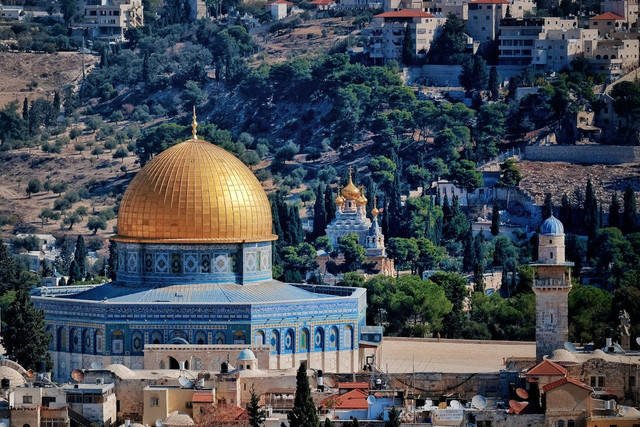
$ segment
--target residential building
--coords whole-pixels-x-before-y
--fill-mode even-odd
[[[602,13],[610,12],[623,18],[627,28],[635,27],[637,22],[639,9],[638,4],[638,0],[604,0],[600,2],[600,9]]]
[[[445,17],[450,14],[454,14],[460,19],[467,21],[468,19],[468,0],[436,0],[434,1],[423,1],[422,6],[423,10],[432,14],[440,14]]]
[[[11,426],[22,426],[26,425],[35,426],[51,426],[68,427],[70,423],[65,395],[62,389],[56,387],[46,386],[35,387],[31,384],[27,384],[14,389],[10,396]]]
[[[142,26],[144,25],[142,0],[87,0],[84,6],[84,22],[91,37],[95,38],[113,40],[124,40],[124,34],[129,28]]]
[[[640,41],[636,39],[609,39],[601,40],[589,40],[585,41],[585,48],[584,57],[589,59],[589,68],[592,73],[605,74],[618,77],[627,73],[638,66],[638,57],[640,50]]]
[[[610,12],[608,12],[589,18],[589,28],[598,30],[600,36],[623,29],[623,25],[625,22],[625,18],[614,13]]]
[[[544,69],[550,71],[558,71],[569,69],[571,62],[575,59],[584,55],[585,47],[585,40],[594,41],[598,39],[598,34],[597,30],[574,28],[551,30],[540,34],[540,39],[534,41],[534,48],[532,64],[538,68]]]
[[[467,26],[469,35],[479,42],[485,42],[494,40],[498,33],[498,29],[500,22],[505,16],[510,5],[509,1],[505,0],[473,0],[468,2],[468,19]]]
[[[288,15],[288,9],[294,4],[285,0],[277,0],[266,4],[265,7],[270,11],[271,15],[274,20],[280,20],[286,18]]]
[[[194,416],[194,402],[200,404],[206,402],[213,404],[215,397],[215,391],[211,389],[203,390],[197,390],[191,387],[187,388],[178,386],[146,386],[143,391],[144,412],[142,417],[144,425],[153,425],[157,419],[164,420],[176,411],[188,414],[192,419]]]
[[[78,414],[82,417],[94,423],[109,426],[116,422],[117,409],[116,396],[114,392],[114,384],[105,384],[100,381],[93,384],[88,383],[76,384],[68,384],[63,386],[63,390],[66,395],[66,401],[71,414]]]
[[[417,10],[401,10],[386,12],[375,16],[371,24],[371,39],[370,56],[374,61],[378,59],[387,60],[401,60],[403,44],[405,37],[405,32],[409,31],[411,37],[414,42],[414,54],[424,54],[430,49],[432,41],[446,21],[446,18]]]
[[[525,66],[530,65],[533,61],[535,45],[536,40],[545,39],[547,31],[577,28],[577,18],[571,18],[565,19],[554,17],[527,17],[525,18],[507,18],[502,21],[499,28],[499,48],[500,54],[499,61],[501,65],[514,65]]]

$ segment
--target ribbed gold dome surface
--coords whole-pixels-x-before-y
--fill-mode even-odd
[[[261,185],[252,172],[232,154],[219,147],[204,141],[192,139],[169,148],[151,160],[134,178],[123,196],[118,216],[116,241],[155,243],[224,243],[270,241],[277,238],[272,232],[272,219],[269,201]]]

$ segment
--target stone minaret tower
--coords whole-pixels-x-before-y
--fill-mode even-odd
[[[565,238],[563,225],[559,220],[552,216],[543,222],[540,229],[537,263],[532,264],[537,272],[533,286],[533,290],[536,296],[536,359],[540,361],[555,350],[564,347],[564,343],[568,340],[568,294],[571,288],[570,268],[574,264],[565,260]]]

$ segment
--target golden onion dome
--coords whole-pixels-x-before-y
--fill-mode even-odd
[[[361,206],[363,206],[367,204],[368,203],[368,199],[365,197],[364,193],[364,189],[362,186],[360,189],[360,195],[356,200],[356,205]]]
[[[374,207],[371,212],[372,216],[377,217],[379,214],[379,210],[375,207]]]
[[[335,204],[338,205],[343,205],[345,202],[345,198],[339,193],[337,197],[334,200]]]
[[[252,172],[235,156],[219,147],[198,139],[195,135],[195,121],[194,117],[194,138],[171,147],[155,157],[136,175],[125,192],[119,210],[116,241],[150,243],[233,243],[271,241],[277,238],[272,232],[272,219],[270,205],[266,193]]]
[[[342,190],[342,195],[347,199],[352,200],[356,199],[361,195],[360,193],[360,189],[354,185],[354,184],[350,175],[349,177],[349,181],[347,185]]]

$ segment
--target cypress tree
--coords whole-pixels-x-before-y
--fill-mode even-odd
[[[304,231],[299,213],[298,205],[287,205],[285,201],[285,206],[287,206],[287,211],[286,232],[286,241],[288,246],[296,246],[304,241],[305,236]]]
[[[77,239],[75,248],[74,259],[78,265],[80,277],[84,278],[86,276],[87,270],[86,263],[86,259],[88,252],[82,235],[79,235]]]
[[[46,370],[50,370],[53,366],[48,350],[51,336],[45,329],[44,311],[36,309],[31,301],[28,290],[19,290],[13,303],[9,305],[3,315],[2,335],[0,339],[8,357],[17,362],[26,369],[41,370],[43,362]]]
[[[388,233],[388,237],[401,237],[401,224],[403,217],[402,213],[400,181],[400,167],[398,167],[394,174],[393,184],[392,185],[388,211],[388,215],[390,216],[388,224],[389,228]]]
[[[493,101],[498,100],[499,96],[499,86],[500,84],[499,79],[499,75],[496,67],[492,66],[490,70],[488,87],[489,93],[489,99]]]
[[[410,65],[413,60],[415,50],[413,40],[410,33],[409,26],[406,27],[404,36],[402,52],[402,60],[405,65]]]
[[[453,195],[452,199],[451,208],[451,212],[453,217],[454,217],[462,213],[460,206],[459,199],[457,195]]]
[[[475,285],[475,292],[484,292],[485,288],[484,279],[484,261],[478,261],[475,266],[473,272],[474,273],[473,278]]]
[[[472,271],[477,261],[476,254],[474,250],[474,242],[473,233],[471,225],[465,234],[463,243],[464,247],[463,258],[463,271],[468,272]]]
[[[597,201],[591,180],[589,178],[585,192],[585,198],[583,216],[584,221],[583,222],[585,229],[589,236],[594,236],[598,228],[598,205]]]
[[[550,193],[546,193],[542,208],[541,207],[543,221],[553,215],[554,208],[553,206],[552,197]]]
[[[314,239],[320,236],[325,235],[327,214],[326,209],[326,204],[324,198],[323,190],[320,186],[316,193],[316,199],[314,205],[314,214],[313,235]]]
[[[500,233],[499,227],[499,223],[500,217],[499,208],[497,203],[494,203],[492,213],[491,229],[490,230],[492,235],[496,236]]]
[[[149,56],[148,52],[145,52],[143,58],[142,72],[143,82],[148,85],[150,79],[149,66],[148,62],[149,60]]]
[[[247,410],[249,418],[249,425],[252,427],[259,427],[264,425],[266,418],[266,411],[263,410],[260,405],[260,397],[256,394],[254,389],[252,389],[250,395],[250,401],[247,406]]]
[[[438,191],[436,192],[435,201],[435,205],[438,206],[442,206],[443,203],[442,202],[440,191]]]
[[[366,209],[367,215],[370,215],[370,212],[374,209],[372,208],[377,207],[374,204],[376,197],[376,188],[375,184],[372,179],[370,179],[367,186],[366,195],[368,201],[367,204]]]
[[[624,200],[623,198],[624,209],[622,219],[622,230],[624,234],[632,233],[635,230],[637,222],[637,206],[636,201],[635,194],[633,190],[629,184],[624,193]]]
[[[23,103],[22,114],[22,118],[27,121],[29,120],[29,102],[27,98],[28,97],[25,97]]]
[[[614,192],[609,208],[609,215],[608,226],[618,228],[621,226],[620,215],[620,206],[619,201],[617,197],[617,193]]]
[[[565,228],[572,224],[571,218],[572,214],[572,208],[571,203],[567,194],[563,194],[562,198],[561,205],[559,212],[559,219],[563,224]]]
[[[453,215],[449,201],[448,197],[445,193],[444,199],[442,205],[443,216],[443,220],[444,224],[448,224],[451,220],[453,217]]]
[[[324,197],[326,217],[325,220],[325,224],[328,225],[335,217],[336,208],[335,199],[334,195],[330,186],[328,184],[325,190],[325,197]]]
[[[112,280],[116,279],[118,259],[118,251],[116,242],[110,240],[109,249],[109,254],[107,264],[108,262],[107,273],[107,277]]]
[[[80,268],[76,260],[74,258],[71,262],[69,269],[69,277],[68,284],[73,284],[77,282],[81,281],[84,279],[84,275],[81,274]]]
[[[287,414],[287,417],[290,427],[318,427],[319,421],[314,401],[311,396],[309,383],[307,375],[307,365],[306,361],[302,361],[296,375],[296,389],[293,410]]]

